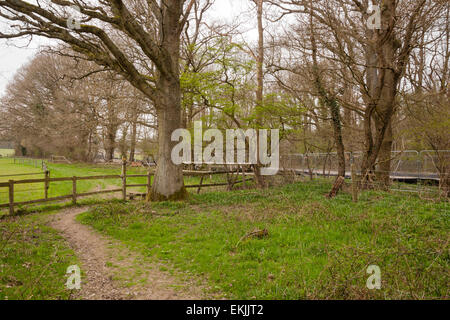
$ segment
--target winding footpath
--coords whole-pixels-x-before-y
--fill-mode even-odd
[[[88,207],[82,208],[68,208],[51,217],[50,226],[59,231],[75,252],[81,263],[80,267],[82,275],[81,288],[75,298],[93,300],[111,300],[134,299],[138,300],[147,299],[153,300],[184,299],[206,299],[204,288],[200,288],[191,281],[186,282],[170,275],[166,272],[160,271],[162,265],[146,261],[142,256],[129,250],[120,243],[102,235],[88,226],[83,225],[76,221],[76,216],[86,211]]]

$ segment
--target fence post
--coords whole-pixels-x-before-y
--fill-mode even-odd
[[[14,215],[14,180],[9,180],[9,213],[10,215]]]
[[[122,198],[125,202],[126,200],[126,167],[127,161],[125,157],[123,157],[122,160],[122,175],[121,173],[122,181]]]
[[[50,173],[47,169],[45,172],[44,190],[45,198],[46,199],[48,199],[49,180]]]
[[[204,175],[202,175],[201,178],[197,192],[197,194],[199,194],[201,189],[204,177]]]
[[[358,181],[357,177],[354,163],[352,163],[351,166],[351,171],[352,189],[352,198],[353,202],[357,202],[358,200]]]
[[[418,177],[417,182],[417,190],[419,194],[420,194],[422,183],[422,173],[423,161],[423,157],[422,152],[423,152],[422,150],[419,154],[418,152],[417,167],[417,173]]]
[[[77,188],[76,184],[77,178],[76,176],[73,176],[72,181],[72,201],[74,205],[76,204],[77,200]]]

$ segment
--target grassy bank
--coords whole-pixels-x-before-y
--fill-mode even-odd
[[[352,203],[349,195],[343,194],[332,200],[323,198],[330,186],[326,184],[306,184],[298,183],[277,189],[206,193],[201,195],[192,195],[188,203],[170,202],[154,204],[134,203],[101,205],[80,217],[81,221],[112,237],[119,239],[146,255],[171,263],[175,268],[204,278],[211,287],[226,293],[229,298],[246,299],[293,299],[316,298],[358,299],[367,298],[410,299],[448,298],[449,236],[449,203],[425,202],[416,197],[378,192],[364,192],[359,203]],[[378,290],[367,290],[367,267],[374,264],[381,268],[382,289]],[[265,228],[269,231],[268,237],[242,239],[248,232]]]
[[[0,229],[1,233],[0,244],[0,300],[27,299],[44,299],[48,300],[59,299],[70,299],[73,293],[65,287],[67,267],[79,263],[76,257],[61,236],[54,230],[46,225],[45,220],[46,215],[41,214],[29,216],[10,218],[0,220]]]

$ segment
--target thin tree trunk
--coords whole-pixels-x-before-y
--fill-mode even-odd
[[[134,163],[135,159],[136,142],[137,136],[137,119],[138,117],[137,112],[135,109],[134,111],[132,123],[132,128],[131,137],[130,148],[129,161]]]
[[[342,128],[340,116],[339,107],[336,100],[335,100],[330,104],[332,119],[334,139],[336,143],[337,152],[338,160],[338,177],[345,177],[345,153],[343,141],[342,136]]]
[[[257,77],[256,100],[256,104],[257,108],[263,106],[263,90],[264,82],[263,75],[264,53],[264,34],[262,17],[263,13],[263,0],[256,0],[257,10],[258,37],[258,44],[257,67]],[[263,188],[267,187],[267,182],[264,176],[261,175],[261,166],[259,150],[259,142],[256,149],[257,151],[257,163],[255,166],[255,178],[256,182],[259,187]],[[258,126],[261,126],[261,119],[259,115],[260,111],[256,109],[257,117],[257,122]],[[259,132],[257,129],[257,141],[259,141]]]

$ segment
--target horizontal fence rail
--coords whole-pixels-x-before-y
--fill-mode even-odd
[[[25,176],[38,175],[42,175],[46,173],[44,172],[39,172],[35,173],[28,173],[14,174],[4,175],[0,175],[0,178],[9,177]]]

